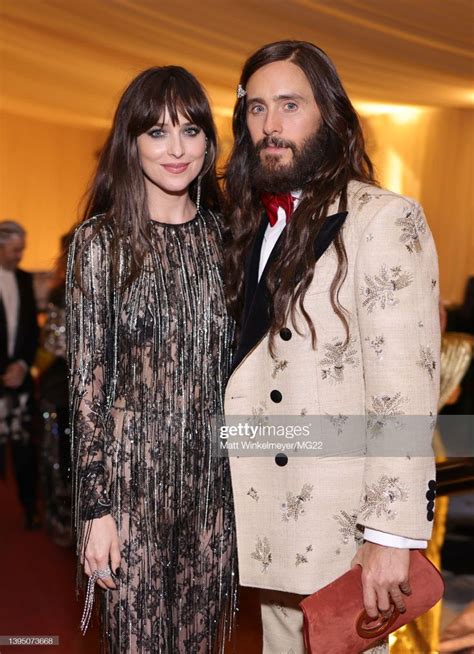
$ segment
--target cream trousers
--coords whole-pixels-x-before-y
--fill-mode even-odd
[[[303,615],[298,605],[305,596],[270,590],[261,590],[260,595],[263,636],[263,654],[306,654],[302,633]],[[369,650],[364,654],[388,654],[388,643],[384,642]],[[326,652],[316,652],[312,654],[329,654]]]

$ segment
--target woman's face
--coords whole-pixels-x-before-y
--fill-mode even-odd
[[[167,194],[179,195],[186,191],[191,183],[199,174],[203,166],[206,149],[206,138],[202,129],[192,123],[179,113],[177,125],[172,124],[168,111],[166,111],[162,125],[155,125],[137,138],[139,155],[147,189],[150,184],[160,189]]]

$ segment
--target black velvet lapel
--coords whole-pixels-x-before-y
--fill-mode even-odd
[[[252,244],[250,252],[246,262],[244,276],[245,293],[244,296],[244,304],[241,324],[245,325],[253,300],[258,284],[258,272],[259,268],[260,254],[264,236],[268,223],[263,212],[261,217],[261,221]]]
[[[327,217],[322,227],[317,239],[314,244],[316,261],[321,257],[331,244],[336,237],[338,233],[345,221],[348,214],[345,210],[344,212],[340,212]]]
[[[258,272],[261,248],[267,224],[267,220],[262,220],[253,243],[250,254],[247,261],[245,273],[245,292],[242,325],[237,349],[232,366],[232,372],[265,335],[270,327],[269,304],[269,296],[266,283],[266,274],[271,263],[279,254],[283,233],[275,244],[261,277],[258,282]],[[332,243],[347,217],[347,211],[334,214],[326,218],[314,246],[317,261]]]

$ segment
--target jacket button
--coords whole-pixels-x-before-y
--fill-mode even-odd
[[[432,521],[433,521],[434,516],[434,512],[431,510],[429,511],[427,511],[427,520],[431,522]]]
[[[285,327],[280,330],[280,337],[285,341],[289,341],[292,337],[292,333],[290,329],[286,327]]]
[[[282,467],[286,466],[288,462],[288,458],[286,454],[282,453],[278,453],[275,457],[275,462],[278,466]]]
[[[436,481],[434,480],[430,480],[428,483],[428,488],[431,490],[436,490]]]
[[[433,490],[428,490],[426,493],[426,499],[430,501],[434,500],[436,495],[435,491]]]
[[[427,504],[427,511],[433,511],[434,505],[434,501],[429,501]]]
[[[270,394],[270,397],[273,402],[278,403],[282,401],[282,396],[281,392],[277,390],[273,390]]]

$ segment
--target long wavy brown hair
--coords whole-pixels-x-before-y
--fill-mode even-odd
[[[314,324],[303,306],[305,294],[312,280],[316,259],[313,245],[324,222],[330,204],[339,196],[339,211],[345,211],[347,204],[347,184],[351,180],[375,183],[372,164],[365,150],[363,134],[358,117],[343,87],[334,65],[325,52],[311,43],[300,41],[280,41],[264,46],[245,62],[239,84],[245,89],[249,78],[261,67],[276,61],[289,61],[300,67],[310,84],[321,115],[321,129],[325,131],[325,148],[321,162],[303,189],[301,199],[284,234],[280,253],[269,268],[266,280],[271,302],[270,348],[273,352],[273,340],[276,333],[283,327],[289,316],[296,330],[295,315],[297,308],[305,318],[311,333],[313,347],[317,346]],[[229,310],[238,322],[242,311],[244,291],[244,261],[247,256],[261,218],[263,207],[257,192],[252,186],[251,169],[253,147],[246,121],[246,96],[237,99],[233,116],[234,145],[224,175],[226,203],[226,284]],[[343,323],[348,337],[347,311],[340,304],[338,294],[347,272],[347,258],[341,231],[334,241],[338,263],[338,268],[330,289],[332,307]]]
[[[128,86],[120,99],[109,135],[101,152],[96,172],[86,199],[83,221],[100,214],[96,229],[84,245],[105,225],[112,225],[113,239],[111,248],[113,273],[118,279],[119,251],[125,239],[127,243],[127,274],[125,284],[130,283],[140,271],[145,255],[151,246],[150,237],[151,225],[144,179],[138,151],[137,138],[153,126],[162,124],[166,108],[174,126],[179,122],[178,113],[203,130],[207,139],[207,151],[201,174],[201,204],[208,209],[219,209],[221,196],[217,180],[216,169],[217,134],[207,96],[199,81],[189,72],[180,66],[151,67],[138,75]],[[190,196],[195,198],[198,184],[197,177],[190,186]],[[78,255],[76,262],[81,261]]]

